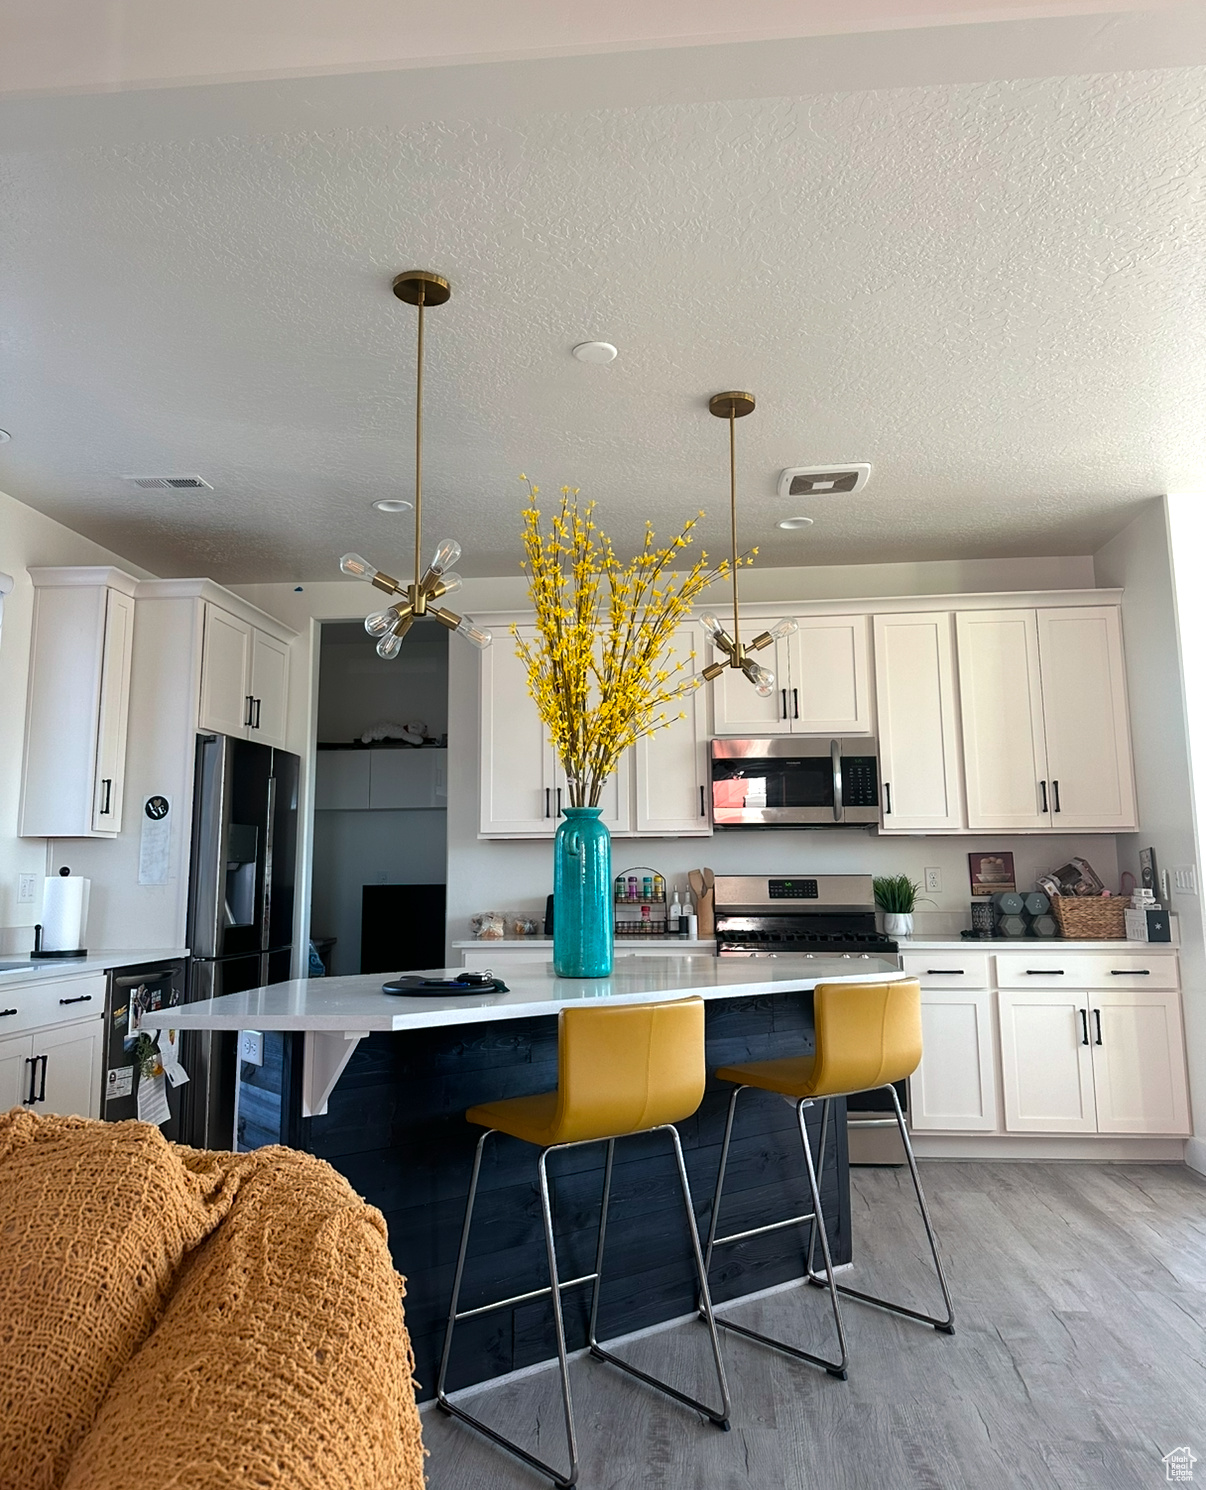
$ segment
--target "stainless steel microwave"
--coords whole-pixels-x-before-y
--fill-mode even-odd
[[[754,739],[713,739],[711,749],[712,818],[716,829],[866,826],[880,822],[877,741],[869,737],[809,741],[797,736]]]

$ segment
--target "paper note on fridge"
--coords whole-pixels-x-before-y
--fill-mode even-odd
[[[165,1030],[160,1032],[158,1042],[159,1053],[164,1074],[172,1087],[177,1087],[189,1081],[188,1073],[178,1059],[179,1041],[179,1032],[174,1030]]]
[[[172,1116],[168,1102],[166,1081],[163,1073],[148,1077],[144,1076],[139,1082],[137,1093],[137,1116],[140,1121],[161,1125],[169,1120]]]

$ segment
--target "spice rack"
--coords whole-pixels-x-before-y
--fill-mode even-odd
[[[634,866],[623,871],[616,877],[613,886],[615,914],[615,936],[626,940],[649,937],[665,937],[667,933],[666,879],[657,871],[648,866]]]

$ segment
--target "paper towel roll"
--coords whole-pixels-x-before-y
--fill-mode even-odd
[[[90,879],[78,876],[54,876],[45,878],[42,918],[43,933],[41,946],[43,951],[72,951],[83,947],[90,889]]]

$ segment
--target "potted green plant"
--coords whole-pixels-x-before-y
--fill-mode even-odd
[[[920,895],[921,885],[904,874],[890,876],[876,876],[872,882],[876,904],[884,911],[884,930],[887,935],[909,937],[913,932],[913,914],[916,902]]]

